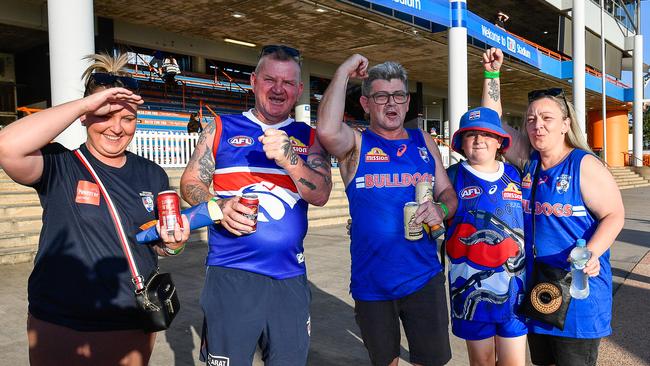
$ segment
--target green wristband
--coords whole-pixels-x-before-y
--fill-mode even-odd
[[[442,202],[436,204],[438,204],[438,205],[442,210],[444,214],[443,219],[446,219],[448,216],[449,212],[448,208],[446,204]]]
[[[163,246],[163,251],[168,254],[168,255],[173,256],[180,254],[185,248],[185,244],[182,245],[182,246],[176,249],[175,250],[167,247],[168,246]]]
[[[484,78],[487,79],[492,79],[499,78],[500,76],[500,72],[498,71],[486,71],[488,70],[484,71]]]

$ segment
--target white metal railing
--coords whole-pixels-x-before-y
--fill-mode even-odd
[[[448,146],[440,144],[438,147],[441,154],[443,165],[445,168],[449,167],[450,163],[450,150]]]
[[[189,134],[185,132],[151,131],[136,131],[136,132],[128,148],[128,150],[135,154],[153,161],[163,167],[185,167],[190,159],[198,140],[199,134],[195,133]]]

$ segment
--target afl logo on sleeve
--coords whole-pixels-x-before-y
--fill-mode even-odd
[[[375,147],[369,150],[368,152],[365,156],[365,162],[390,162],[390,158],[382,149]]]
[[[87,181],[80,180],[77,186],[75,202],[81,204],[91,204],[96,206],[100,206],[100,192],[97,184]]]
[[[228,142],[231,146],[236,147],[246,147],[254,145],[254,141],[252,137],[241,135],[237,135],[239,136],[235,136],[228,139]]]

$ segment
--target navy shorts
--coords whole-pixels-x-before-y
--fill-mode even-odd
[[[517,316],[509,320],[502,322],[486,322],[453,318],[452,319],[452,333],[458,337],[463,339],[472,341],[485,339],[497,336],[505,338],[512,338],[522,336],[528,333],[526,324],[521,318]]]
[[[528,343],[531,356],[531,360],[534,365],[579,366],[597,366],[598,350],[601,338],[586,339],[562,337],[542,334],[534,334],[532,333],[528,335]]]
[[[309,308],[311,300],[311,292],[305,275],[282,280],[276,280],[269,277],[241,270],[208,265],[205,282],[200,301],[204,314],[204,323],[200,359],[210,365],[230,366],[251,365],[256,348],[259,344],[266,366],[304,366],[307,361],[310,337],[310,319]]]
[[[446,296],[444,273],[441,272],[431,278],[427,284],[419,290],[400,299],[389,301],[355,301],[355,317],[373,365],[387,366],[392,360],[400,355],[400,342],[401,338],[399,323],[401,319],[409,346],[411,363],[415,363],[426,366],[445,365],[451,358],[451,352],[448,333],[448,312]]]

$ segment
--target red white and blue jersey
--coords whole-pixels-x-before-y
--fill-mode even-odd
[[[411,241],[404,239],[403,208],[405,203],[415,201],[415,186],[422,178],[431,181],[435,179],[435,161],[428,150],[422,132],[416,129],[407,129],[408,139],[387,140],[367,129],[362,134],[358,168],[354,177],[346,188],[352,220],[351,235],[351,254],[352,264],[350,289],[353,299],[363,301],[392,300],[401,298],[419,290],[435,275],[443,269],[437,255],[436,242],[425,234],[421,240]]]
[[[474,170],[466,161],[449,168],[448,173],[458,197],[458,208],[454,217],[448,221],[445,244],[447,254],[451,261],[449,273],[450,309],[452,318],[485,322],[504,322],[516,317],[516,312],[524,297],[525,285],[526,262],[531,256],[524,243],[524,222],[519,171],[513,165],[499,163],[499,170],[494,173],[485,173]]]
[[[535,235],[534,239],[535,261],[540,261],[559,268],[570,270],[570,263],[566,260],[580,237],[588,242],[598,226],[598,221],[585,205],[580,188],[580,167],[582,159],[590,153],[575,148],[562,162],[547,170],[540,169],[537,182],[533,182],[535,169],[541,162],[539,154],[536,150],[524,170],[522,184],[524,211],[526,222],[526,242],[533,242],[531,222],[535,219]],[[609,249],[599,256],[600,272],[598,276],[589,278],[590,294],[586,299],[571,299],[563,330],[535,320],[530,321],[529,330],[534,333],[576,338],[599,338],[611,334],[612,282],[611,267],[609,261]],[[532,184],[537,184],[534,205],[530,203]]]
[[[272,126],[264,124],[249,111],[235,115],[225,115],[215,120],[216,127],[213,149],[215,156],[215,169],[213,175],[214,194],[220,198],[225,198],[248,193],[256,193],[259,199],[259,207],[257,231],[251,234],[237,237],[218,225],[209,226],[209,249],[206,264],[248,271],[279,279],[294,277],[305,273],[303,241],[307,231],[307,202],[300,197],[297,187],[286,171],[267,158],[262,144],[258,139],[268,127],[285,131],[289,137],[295,152],[306,161],[309,147],[313,144],[315,133],[311,127],[304,123],[289,119]]]

